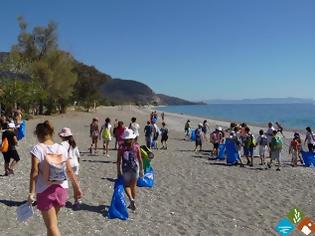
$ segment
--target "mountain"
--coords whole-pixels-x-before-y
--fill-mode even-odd
[[[157,102],[161,105],[193,105],[201,105],[206,103],[200,102],[192,102],[175,97],[169,96],[162,94],[157,94],[158,98],[159,98],[159,102]]]
[[[148,105],[146,104],[161,105],[192,105],[197,103],[190,102],[179,98],[173,97],[168,96],[163,94],[157,94],[148,86],[142,83],[136,81],[119,79],[113,79],[103,84],[101,91],[105,99],[111,103],[127,104]]]
[[[209,104],[314,104],[314,99],[297,98],[289,97],[287,98],[270,98],[250,99],[233,100],[229,100],[219,99],[203,101],[206,103]]]
[[[93,66],[87,65],[75,60],[75,65],[73,71],[77,74],[78,80],[75,89],[82,88],[87,91],[89,91],[85,89],[87,85],[90,88],[95,88],[94,92],[99,90],[102,100],[105,100],[107,104],[112,104],[117,105],[126,104],[149,105],[188,105],[201,104],[184,100],[179,98],[173,97],[168,96],[163,94],[157,94],[148,86],[142,83],[132,80],[114,79],[109,75],[98,70]],[[0,70],[0,77],[10,78],[15,79],[29,79],[26,75],[15,74],[11,72],[3,71]],[[0,52],[0,63],[4,62],[7,57],[8,57],[9,53],[4,52]]]

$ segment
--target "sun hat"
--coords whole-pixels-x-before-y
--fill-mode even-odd
[[[222,127],[218,127],[217,129],[218,131],[222,131],[223,130]]]
[[[203,127],[203,124],[201,123],[200,122],[198,126],[200,127]]]
[[[63,128],[59,133],[59,136],[62,137],[67,137],[72,136],[72,133],[70,128],[65,128],[67,127]]]
[[[8,127],[11,129],[15,129],[16,128],[15,124],[11,122],[11,123],[8,124]]]
[[[122,138],[125,140],[131,139],[135,139],[136,137],[136,136],[133,131],[134,130],[129,129],[125,129],[124,134],[123,132]]]

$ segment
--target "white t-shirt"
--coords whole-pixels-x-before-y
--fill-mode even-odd
[[[62,147],[63,145],[67,151],[68,149],[68,156],[70,161],[71,167],[75,167],[79,166],[79,162],[78,160],[80,157],[80,153],[78,147],[73,148],[71,147],[70,146],[69,142],[67,141],[65,141],[61,143]]]
[[[131,123],[130,126],[131,130],[133,130],[133,131],[137,138],[138,136],[139,138],[139,133],[140,125],[137,123]]]
[[[68,151],[61,145],[56,143],[52,145],[38,144],[34,146],[31,152],[31,154],[35,156],[39,161],[39,174],[36,181],[36,193],[41,193],[45,191],[50,185],[45,181],[43,176],[42,173],[44,166],[44,161],[46,152],[62,154],[64,158],[68,159]],[[68,188],[68,181],[66,180],[59,185],[64,188]],[[45,146],[47,150],[47,151],[45,149],[43,146]]]
[[[309,144],[313,144],[314,146],[315,142],[314,138],[315,139],[314,133],[307,132],[306,137],[307,143]]]

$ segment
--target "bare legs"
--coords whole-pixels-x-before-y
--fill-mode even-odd
[[[52,207],[47,211],[43,211],[41,212],[47,229],[47,236],[61,236],[58,226],[58,213],[60,209],[59,207]]]

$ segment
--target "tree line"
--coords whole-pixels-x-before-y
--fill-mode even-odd
[[[9,113],[18,108],[27,113],[36,114],[50,114],[58,112],[64,113],[69,105],[78,105],[88,109],[96,105],[107,103],[102,97],[99,88],[108,79],[103,76],[97,76],[96,69],[85,65],[76,61],[70,53],[60,49],[58,45],[57,28],[57,24],[51,21],[47,26],[37,26],[28,32],[28,26],[23,17],[18,17],[18,23],[20,31],[17,38],[17,42],[13,45],[9,54],[0,65],[0,71],[4,72],[0,78],[0,102],[2,110]]]

